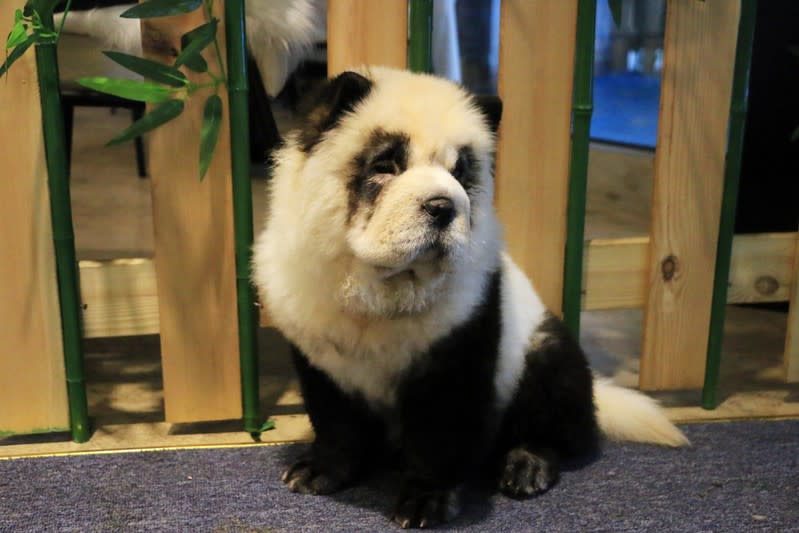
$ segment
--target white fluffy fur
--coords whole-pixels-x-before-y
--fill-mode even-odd
[[[282,89],[290,75],[304,57],[313,43],[324,39],[326,22],[325,0],[245,0],[245,10],[248,46],[259,68],[267,93],[271,96],[277,95]],[[119,18],[120,14],[132,6],[122,5],[81,11],[73,11],[68,14],[64,28],[67,33],[87,35],[99,40],[104,47],[136,55],[141,54],[141,29],[139,20]],[[56,27],[61,23],[62,13],[55,16]]]
[[[481,116],[461,88],[435,77],[376,67],[361,71],[375,83],[371,93],[307,156],[292,137],[278,153],[270,191],[270,212],[254,249],[254,279],[277,327],[308,356],[312,364],[324,370],[344,391],[359,392],[376,407],[393,405],[396,383],[403,372],[436,341],[466,320],[482,298],[488,273],[501,268],[502,335],[495,381],[499,407],[505,407],[517,390],[526,354],[537,340],[535,333],[547,311],[527,278],[505,253],[492,201],[493,193],[490,158],[494,142]],[[348,222],[348,165],[375,129],[404,132],[413,141],[408,167],[382,194],[369,220],[359,212]],[[685,440],[647,396],[598,381],[596,393],[600,425],[610,436],[673,445]],[[419,220],[419,202],[443,192],[452,197],[459,213],[447,234],[453,252],[442,265],[416,255],[427,235],[424,220]],[[469,197],[447,171],[454,164],[454,147],[473,145],[480,167],[480,183]],[[416,276],[403,274],[410,269]]]

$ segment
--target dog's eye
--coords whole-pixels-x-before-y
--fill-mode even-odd
[[[394,160],[390,159],[384,159],[376,161],[372,164],[372,169],[373,173],[378,174],[398,174],[399,168],[397,164]]]
[[[457,180],[462,181],[465,175],[467,167],[467,163],[464,157],[459,157],[454,167],[451,171],[452,176]]]

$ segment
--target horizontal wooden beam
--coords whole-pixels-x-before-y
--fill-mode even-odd
[[[104,262],[80,261],[82,299],[85,305],[84,318],[85,337],[97,337],[154,334],[159,332],[159,320],[155,276],[152,259],[125,259]],[[583,297],[583,310],[593,310],[642,307],[644,303],[646,274],[649,241],[647,237],[622,239],[594,240],[587,243]],[[734,240],[728,303],[780,302],[789,300],[793,277],[793,264],[799,233],[768,233],[736,236]],[[269,323],[266,313],[262,313],[262,326]]]
[[[645,300],[649,241],[647,237],[621,239],[595,240],[589,242],[585,256],[585,271],[583,293],[583,310],[590,310],[643,307]],[[788,301],[793,277],[793,260],[797,244],[797,233],[741,234],[735,237],[733,245],[728,303],[755,303]]]

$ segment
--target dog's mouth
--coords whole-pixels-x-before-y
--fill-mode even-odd
[[[391,280],[410,279],[411,281],[422,280],[430,277],[435,274],[440,273],[440,265],[448,257],[448,250],[442,243],[434,243],[421,248],[402,264],[393,266],[375,265],[375,269],[382,280]]]

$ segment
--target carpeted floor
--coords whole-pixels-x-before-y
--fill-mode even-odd
[[[281,445],[226,449],[187,450],[27,459],[0,461],[0,531],[69,531],[92,532],[133,531],[251,532],[258,531],[389,531],[397,529],[387,519],[396,482],[390,475],[331,497],[292,495],[278,480],[280,471],[305,445]],[[470,489],[466,494],[467,510],[449,526],[458,531],[500,532],[521,531],[552,532],[610,531],[615,532],[782,532],[799,531],[799,420],[783,421],[724,423],[685,426],[693,447],[677,450],[630,444],[607,444],[601,457],[589,465],[565,472],[558,486],[534,500],[516,501]]]

